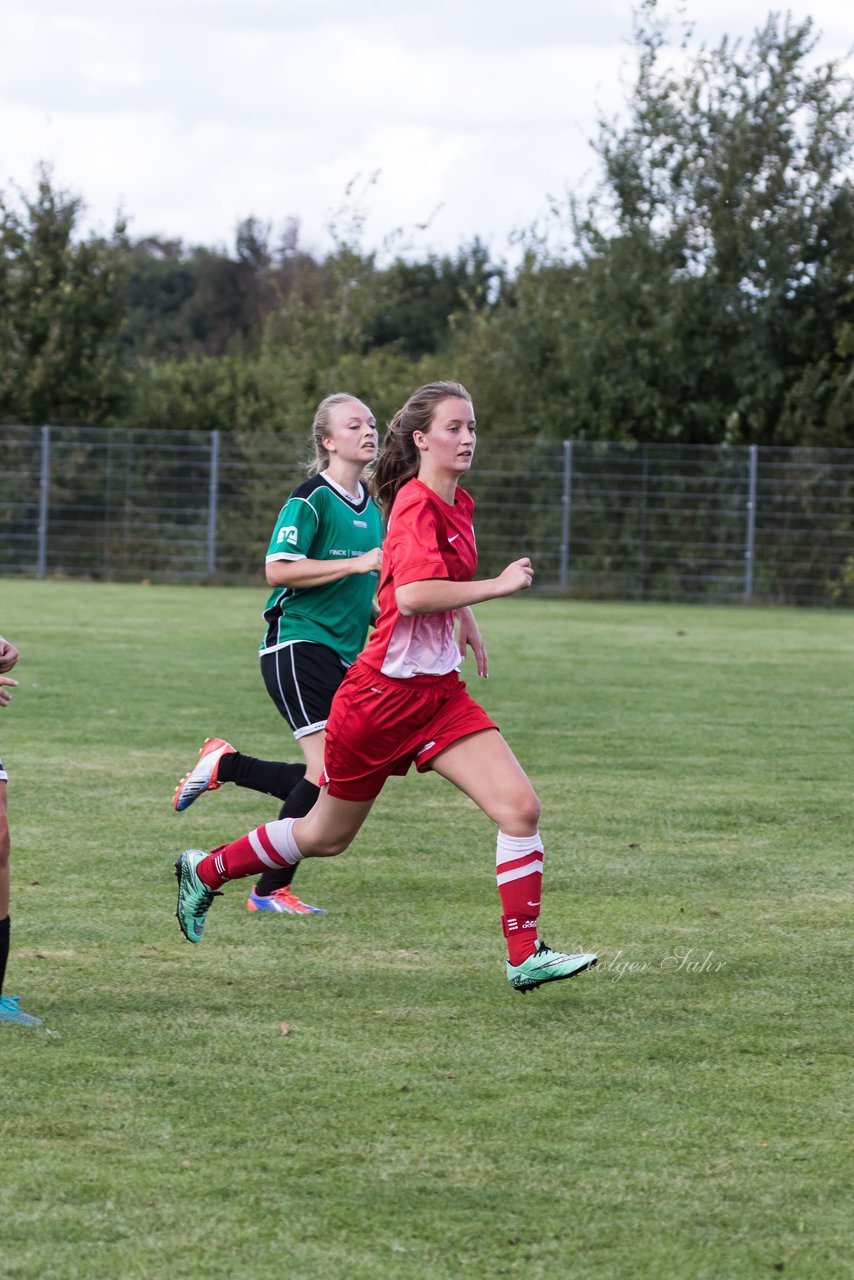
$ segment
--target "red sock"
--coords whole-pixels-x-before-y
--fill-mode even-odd
[[[496,858],[498,887],[502,906],[502,925],[507,944],[510,965],[519,965],[537,949],[537,921],[540,911],[543,859],[542,842],[539,833],[529,837],[510,837],[499,831]]]
[[[260,827],[235,841],[216,848],[198,863],[195,872],[208,888],[215,890],[229,880],[257,875],[265,870],[278,869],[285,865],[294,865],[303,858],[291,833],[296,818],[284,818]]]

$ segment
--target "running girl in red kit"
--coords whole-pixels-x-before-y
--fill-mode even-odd
[[[195,849],[184,852],[175,864],[179,888],[177,918],[187,939],[198,942],[215,892],[227,881],[311,857],[338,855],[355,839],[387,777],[405,774],[413,763],[419,771],[434,770],[468,795],[497,826],[497,876],[508,955],[507,974],[511,986],[524,992],[549,981],[571,977],[597,964],[592,953],[568,954],[551,950],[537,938],[544,851],[538,830],[540,804],[530,782],[493,721],[468,693],[457,672],[467,647],[473,650],[479,675],[487,675],[487,655],[470,606],[528,589],[534,573],[529,559],[520,557],[495,578],[473,581],[478,559],[472,522],[473,500],[457,483],[472,465],[477,438],[470,394],[457,382],[438,382],[418,389],[391,421],[374,472],[374,490],[387,522],[377,628],[364,651],[349,669],[332,703],[327,726],[320,798],[307,816],[270,822],[207,855]]]

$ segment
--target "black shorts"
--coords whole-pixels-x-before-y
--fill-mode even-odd
[[[0,760],[0,781],[8,781],[8,775],[3,767],[2,760]]]
[[[261,670],[267,690],[281,714],[292,728],[297,739],[324,729],[333,698],[347,670],[347,666],[335,651],[324,645],[306,641],[294,643],[260,655]]]

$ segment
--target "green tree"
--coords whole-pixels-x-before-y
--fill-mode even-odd
[[[118,220],[110,238],[94,235],[81,239],[77,234],[82,207],[80,200],[54,187],[48,170],[42,169],[34,196],[23,193],[15,205],[0,195],[0,420],[30,423],[72,423],[90,425],[110,420],[120,409],[125,396],[121,336],[128,249],[123,221]]]
[[[714,50],[675,47],[655,0],[646,0],[636,13],[636,73],[623,116],[602,122],[594,146],[602,168],[600,182],[590,199],[571,198],[555,206],[550,224],[520,237],[526,253],[494,312],[478,315],[456,338],[461,370],[478,387],[478,409],[498,432],[613,440],[854,445],[854,284],[854,189],[850,175],[854,120],[850,79],[839,64],[813,65],[813,24],[772,16],[745,47],[724,41]]]
[[[476,238],[470,245],[462,247],[455,255],[430,256],[423,260],[412,261],[399,257],[388,267],[380,271],[377,283],[378,300],[368,321],[364,342],[366,348],[389,346],[406,355],[415,358],[440,351],[452,340],[454,327],[465,317],[492,305],[499,296],[504,277],[504,270],[491,262],[488,249]]]
[[[659,16],[657,0],[646,0],[636,14],[637,77],[628,104],[628,123],[603,122],[596,146],[604,171],[600,188],[586,207],[572,205],[574,239],[585,268],[584,325],[575,326],[581,378],[575,410],[590,434],[619,433],[620,422],[641,438],[772,443],[853,443],[853,423],[841,437],[829,414],[840,380],[840,333],[851,318],[854,247],[854,187],[850,178],[854,117],[851,81],[838,63],[812,66],[813,23],[772,14],[745,49],[725,39],[717,48],[674,60],[667,25]]]
[[[130,246],[127,286],[127,309],[124,330],[124,339],[128,353],[134,358],[178,356],[192,350],[193,336],[188,307],[198,288],[198,273],[191,254],[187,252],[180,240],[168,240],[157,236],[140,239]]]
[[[130,248],[130,268],[127,291],[127,316],[124,333],[128,350],[132,357],[220,356],[234,348],[249,349],[257,345],[265,316],[277,301],[268,226],[251,217],[237,225],[234,253],[198,246],[187,248],[181,241],[151,237],[138,241]]]

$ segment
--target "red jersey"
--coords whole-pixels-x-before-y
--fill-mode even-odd
[[[383,569],[378,594],[380,618],[362,656],[364,662],[388,676],[401,679],[422,675],[442,676],[460,667],[461,657],[454,635],[455,610],[403,617],[397,607],[395,592],[398,587],[420,580],[445,579],[458,582],[471,581],[477,568],[477,553],[472,520],[474,504],[469,492],[457,488],[455,502],[450,505],[415,477],[402,486],[395,499],[383,548]]]

